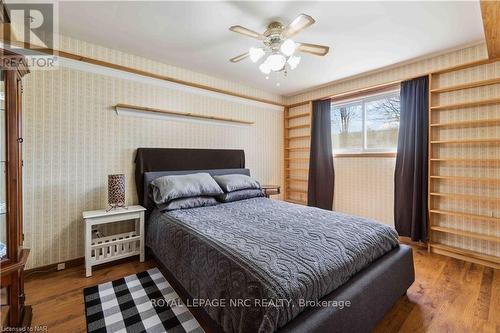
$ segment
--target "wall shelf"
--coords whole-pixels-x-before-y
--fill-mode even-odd
[[[309,158],[307,157],[294,157],[290,158],[285,158],[286,161],[301,161],[305,162],[309,161]]]
[[[437,162],[455,164],[474,166],[481,166],[485,165],[490,166],[500,166],[500,159],[483,159],[455,158],[431,158],[430,161],[433,162]]]
[[[308,180],[306,179],[302,179],[290,178],[285,179],[289,182],[305,183],[308,183]]]
[[[490,138],[486,139],[476,139],[456,140],[458,139],[450,140],[446,140],[432,141],[429,143],[434,144],[499,144],[500,142],[500,138]]]
[[[500,119],[480,119],[478,120],[456,121],[457,122],[441,123],[431,124],[430,127],[434,128],[438,127],[447,128],[459,128],[474,127],[478,127],[495,126],[500,125]]]
[[[453,86],[446,87],[433,89],[432,88],[431,93],[442,93],[455,91],[474,88],[479,87],[497,84],[500,84],[500,78],[493,78],[495,79],[491,79],[474,82],[461,84]]]
[[[158,119],[191,121],[209,123],[240,125],[246,126],[254,124],[253,122],[243,120],[214,116],[210,116],[192,113],[166,110],[125,104],[117,104],[115,107],[116,113],[120,115],[154,118]]]
[[[307,194],[307,190],[296,189],[288,188],[287,187],[287,191],[291,193],[296,193]]]
[[[285,147],[285,150],[292,151],[296,151],[309,152],[310,150],[310,148],[308,147]]]
[[[498,94],[491,96],[489,86],[500,84],[500,77],[490,77],[495,72],[484,66],[489,64],[498,63],[499,59],[488,59],[467,64],[460,65],[429,74],[428,114],[429,118],[428,145],[429,166],[428,185],[428,249],[432,252],[500,269],[500,253],[495,246],[490,254],[483,253],[492,245],[500,243],[500,237],[467,230],[470,224],[486,223],[497,232],[500,221],[500,194],[488,191],[495,190],[500,184],[500,178],[487,178],[488,172],[493,171],[487,168],[500,168],[500,161],[496,152],[500,144],[500,136],[495,126],[500,126],[500,119]],[[443,193],[438,185],[451,185],[460,185],[460,193]],[[439,116],[441,110],[458,110],[452,112],[455,118],[445,123]],[[442,74],[454,73],[448,86],[440,87],[438,83],[442,82]],[[463,102],[458,103],[444,104],[443,97],[461,97]],[[447,129],[458,129],[454,139],[443,139]],[[487,98],[482,100],[471,100],[473,95],[465,94],[465,90],[477,88],[469,93]],[[455,156],[446,157],[448,145],[452,145]],[[480,206],[483,215],[463,212],[476,212]],[[454,241],[454,246],[445,245],[446,240]],[[462,82],[471,77],[475,77],[475,82]],[[470,168],[464,176],[464,167]],[[486,108],[478,108],[491,105],[496,107]],[[493,127],[491,131],[486,131],[487,127]],[[447,216],[446,226],[442,223]]]
[[[303,124],[305,125],[301,125],[291,126],[285,127],[285,129],[290,130],[301,129],[305,128],[309,128],[312,127],[308,124]]]
[[[500,179],[490,178],[471,177],[453,176],[433,176],[435,175],[429,177],[432,179],[435,179],[445,181],[471,182],[489,184],[500,184]]]
[[[299,200],[287,198],[286,200],[285,198],[285,201],[296,204],[302,205],[306,205],[308,203],[305,201]]]
[[[295,136],[285,137],[286,140],[301,139],[306,139],[307,137],[307,139],[311,137],[310,135],[303,135],[299,136]]]
[[[289,116],[285,116],[285,119],[289,119],[287,120],[301,118],[306,117],[310,117],[310,113],[308,112],[304,113],[302,113],[294,115]]]
[[[458,259],[470,261],[498,269],[500,269],[500,258],[493,256],[466,249],[459,248],[438,243],[431,243],[430,246],[431,251],[435,253],[450,256]]]
[[[494,99],[490,99],[486,100],[469,102],[452,104],[436,106],[431,106],[430,108],[432,111],[437,110],[448,110],[466,108],[483,106],[490,105],[499,104],[500,102],[500,98],[496,98]]]
[[[444,233],[457,235],[482,240],[499,243],[500,241],[500,237],[497,237],[493,235],[487,235],[479,233],[451,228],[438,226],[432,226],[431,229],[432,230]]]
[[[430,195],[431,196],[447,198],[459,200],[468,200],[479,201],[496,202],[500,202],[500,198],[494,197],[485,196],[477,195],[459,194],[449,193],[435,192],[431,192]]]
[[[284,118],[284,187],[283,195],[285,200],[295,203],[304,204],[308,201],[303,196],[307,196],[307,179],[303,179],[309,172],[308,164],[309,160],[309,156],[303,156],[310,151],[311,127],[312,101],[294,106],[285,107]],[[296,143],[299,147],[290,146],[292,142]],[[300,119],[300,123],[290,121],[295,119]],[[298,164],[301,167],[294,167]],[[296,200],[298,196],[301,200]],[[298,172],[302,175],[297,176]]]

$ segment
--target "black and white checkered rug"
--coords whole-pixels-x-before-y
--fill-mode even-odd
[[[147,271],[125,277],[120,279],[84,289],[84,295],[87,325],[87,331],[92,333],[111,332],[135,333],[143,332],[152,333],[173,332],[177,333],[184,332],[198,333],[203,331],[198,322],[180,300],[178,295],[156,267]]]

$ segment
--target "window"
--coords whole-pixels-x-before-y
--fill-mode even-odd
[[[400,104],[399,91],[394,91],[389,93],[380,94],[346,102],[336,103],[332,103],[331,115],[332,129],[332,143],[334,153],[388,152],[396,152],[398,135],[400,112]]]

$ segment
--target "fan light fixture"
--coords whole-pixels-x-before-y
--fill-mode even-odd
[[[288,64],[292,70],[296,68],[300,62],[301,58],[302,57],[296,56],[291,56],[287,61]]]
[[[267,63],[272,71],[280,71],[284,66],[286,62],[286,60],[284,56],[280,54],[272,54],[266,59],[265,63]]]
[[[251,61],[255,63],[259,61],[264,55],[265,53],[263,49],[262,48],[258,48],[252,47],[249,50],[249,54]]]
[[[265,59],[259,66],[259,70],[266,75],[266,80],[271,72],[283,72],[286,77],[288,69],[293,70],[300,64],[301,57],[293,55],[297,51],[303,53],[307,53],[318,56],[325,56],[329,51],[329,47],[321,45],[305,43],[296,43],[291,38],[316,22],[311,16],[305,14],[301,14],[289,24],[285,26],[281,23],[276,21],[270,23],[264,33],[259,33],[241,26],[237,25],[230,27],[231,31],[253,38],[262,42],[263,47],[251,47],[248,52],[239,55],[230,59],[231,62],[236,63],[248,57],[252,62],[257,63],[267,55]]]
[[[281,52],[286,56],[292,56],[295,51],[296,47],[296,43],[292,40],[290,39],[288,39],[284,41],[280,48]]]
[[[270,65],[266,62],[262,63],[259,67],[259,70],[263,73],[267,75],[270,74],[271,70]]]

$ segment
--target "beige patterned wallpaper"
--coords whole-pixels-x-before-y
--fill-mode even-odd
[[[335,187],[334,206],[337,211],[373,218],[392,226],[394,225],[393,216],[393,189],[395,158],[376,158],[365,157],[361,158],[334,158],[335,174]],[[329,84],[322,87],[292,96],[286,97],[285,102],[291,104],[307,100],[345,92],[418,76],[440,69],[487,58],[487,52],[484,43],[471,47],[391,67]],[[459,79],[451,76],[446,84],[460,83]]]
[[[50,71],[33,71],[24,79],[24,178],[25,246],[32,249],[28,264],[29,268],[55,263],[83,256],[83,238],[82,211],[106,207],[107,195],[107,174],[126,173],[127,204],[137,203],[133,176],[134,166],[133,162],[135,148],[141,147],[241,148],[245,150],[247,163],[254,176],[263,183],[282,184],[283,138],[283,112],[139,82],[67,68]],[[280,101],[281,97],[272,95],[222,80],[176,68],[89,44],[65,38],[62,44],[68,50],[99,57],[101,59],[161,72],[181,78],[213,85],[256,96]],[[250,126],[238,127],[118,116],[111,107],[118,103],[123,103],[241,119],[256,122]]]
[[[478,60],[487,58],[487,52],[485,44],[480,44],[454,51],[398,65],[395,65],[379,70],[349,78],[336,81],[318,88],[291,96],[285,98],[286,104],[291,104],[313,99],[334,95],[349,91],[405,79],[427,74],[433,71]]]

